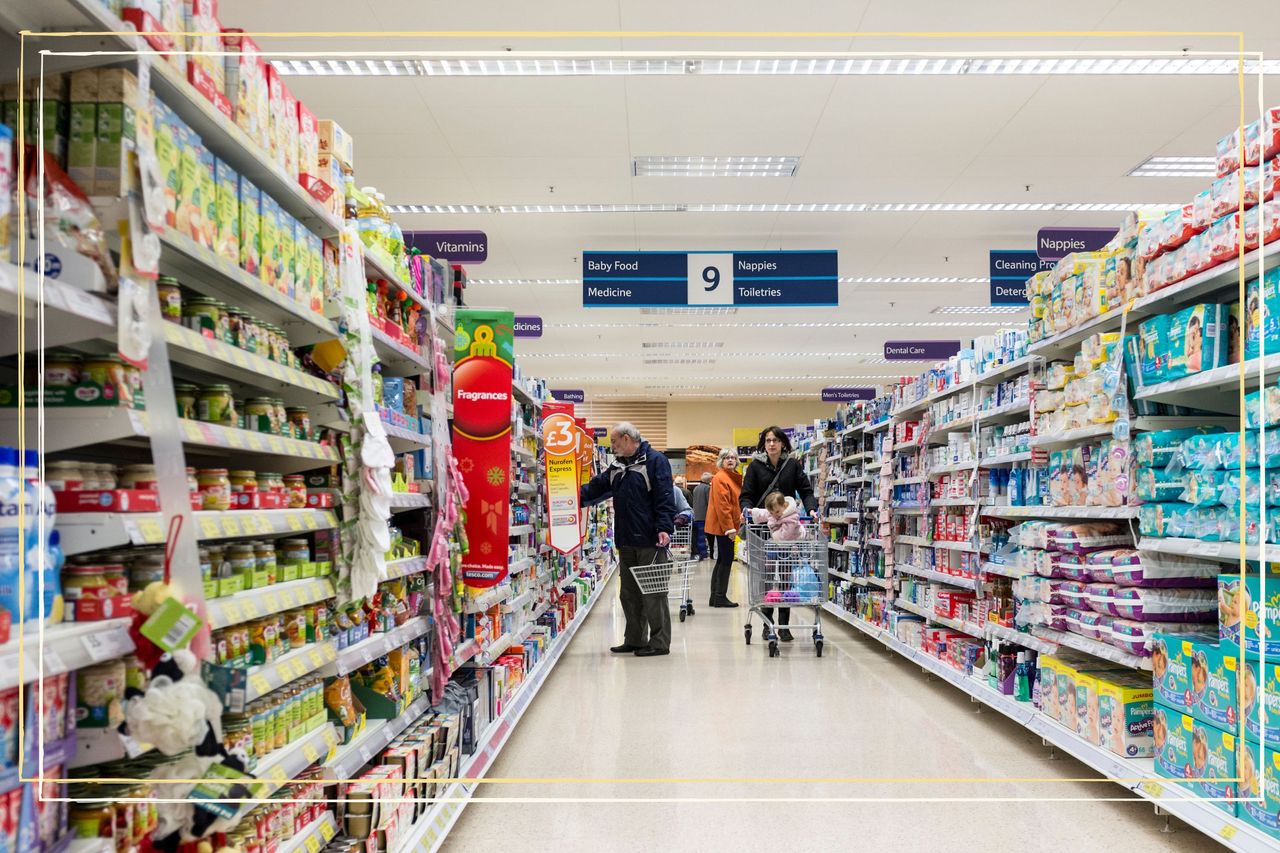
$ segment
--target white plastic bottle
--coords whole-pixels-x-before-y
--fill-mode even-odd
[[[36,523],[32,493],[20,477],[18,469],[19,454],[15,448],[0,447],[0,608],[7,612],[15,629],[19,622],[19,590],[24,554],[27,550],[31,532]]]
[[[26,569],[28,578],[25,583],[26,601],[26,621],[28,630],[34,630],[38,621],[43,618],[46,623],[62,621],[60,574],[63,561],[59,538],[55,530],[56,516],[56,500],[52,489],[39,479],[39,453],[35,450],[26,450],[24,456],[24,478],[34,506],[38,507],[43,519],[43,539],[38,518],[33,521],[28,544]],[[43,552],[43,585],[40,580],[40,557]]]

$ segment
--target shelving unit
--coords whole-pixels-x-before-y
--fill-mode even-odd
[[[71,672],[96,663],[117,658],[133,652],[134,644],[128,633],[129,618],[121,618],[94,622],[59,623],[36,630],[27,630],[19,639],[19,625],[13,625],[14,636],[0,647],[0,690],[7,690],[21,683],[30,684],[42,677]]]
[[[67,513],[59,515],[58,524],[64,553],[70,556],[107,548],[163,544],[166,538],[161,512],[148,513]],[[193,515],[199,541],[214,541],[246,537],[262,539],[296,536],[312,531],[337,527],[337,519],[333,510],[265,510],[195,511]]]

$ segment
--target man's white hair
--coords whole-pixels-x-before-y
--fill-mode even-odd
[[[641,433],[635,425],[629,422],[618,422],[611,430],[612,433],[628,437],[637,442],[642,441]]]

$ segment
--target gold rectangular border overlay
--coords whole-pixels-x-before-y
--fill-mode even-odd
[[[788,39],[795,40],[848,38],[852,43],[865,38],[914,39],[934,42],[976,38],[1009,39],[1048,37],[1092,39],[1212,37],[1236,40],[1235,51],[1069,51],[969,51],[962,54],[944,50],[869,51],[822,51],[822,56],[865,57],[907,56],[920,58],[982,55],[993,58],[1050,54],[1055,57],[1134,55],[1157,57],[1228,57],[1237,59],[1237,90],[1239,98],[1239,129],[1245,127],[1245,61],[1262,61],[1262,52],[1245,50],[1244,31],[1166,31],[918,31],[861,32],[839,31],[579,31],[248,32],[244,34],[257,38],[383,39],[430,38],[465,40],[498,38],[514,40],[557,38],[569,40],[595,38],[637,39],[646,38],[696,39]],[[1097,778],[1025,777],[994,778],[952,777],[675,777],[597,778],[547,777],[467,778],[419,780],[449,785],[456,783],[501,785],[520,784],[560,785],[725,784],[765,785],[788,784],[844,784],[855,785],[900,783],[947,784],[1079,782],[1135,785],[1152,782],[1148,777],[1120,778],[1102,776]],[[1077,802],[1086,801],[1131,802],[1143,799],[1137,795],[1118,797],[774,797],[511,797],[485,798],[485,802],[587,803],[594,802],[658,803],[723,802]],[[17,141],[18,234],[26,232],[25,199],[25,101],[19,97]],[[39,40],[90,36],[118,38],[119,31],[37,32],[22,30],[18,77],[25,89],[28,38],[34,46]],[[25,415],[26,320],[18,324],[18,443],[20,451],[27,447]],[[19,738],[25,742],[25,658],[23,577],[19,578]],[[19,749],[19,780],[24,783],[132,783],[144,780],[108,778],[52,779],[41,774],[29,778],[23,772],[24,750]],[[144,50],[60,51],[39,49],[41,72],[45,56],[161,56],[158,52]],[[360,51],[346,56],[438,56],[443,51]],[[331,59],[345,55],[340,52],[291,52],[263,50],[264,56],[307,56]],[[19,241],[18,304],[25,298],[25,241]],[[1246,369],[1242,358],[1239,375],[1240,431],[1243,442]],[[404,798],[396,802],[466,802],[471,799],[469,791],[464,797]],[[147,779],[151,784],[215,782],[224,780]],[[1262,67],[1257,74],[1259,115],[1264,110]],[[1240,263],[1238,283],[1240,302],[1245,302],[1245,268]],[[1169,797],[1159,800],[1211,802],[1221,798]],[[280,797],[236,799],[231,802],[284,802]],[[1242,541],[1239,562],[1242,583],[1246,573],[1245,545]],[[734,52],[733,56],[772,56],[766,51],[752,50]],[[43,329],[44,303],[42,292],[38,298],[38,328]],[[183,51],[188,55],[225,56],[221,51]],[[192,802],[191,798],[151,798],[161,802]],[[52,801],[95,802],[61,797],[40,797]],[[36,215],[43,222],[44,200],[39,198]],[[37,755],[44,754],[43,732],[38,736]],[[342,784],[360,781],[354,779],[326,780],[326,784]],[[1246,252],[1242,232],[1238,257],[1242,262]],[[43,157],[43,138],[37,138],[37,155]],[[626,57],[627,52],[605,51],[603,55]],[[1239,722],[1238,737],[1245,737],[1243,720]],[[43,653],[43,626],[39,632],[39,649]],[[1197,779],[1167,780],[1181,785]],[[1259,380],[1266,382],[1260,357]],[[39,657],[40,675],[43,679],[44,659]],[[1242,501],[1241,516],[1242,528],[1246,512]],[[38,93],[43,99],[43,73]],[[1241,186],[1240,209],[1245,205]],[[1243,323],[1240,343],[1243,354]],[[1240,641],[1243,660],[1244,636]],[[1245,473],[1242,453],[1241,476]],[[1265,447],[1265,425],[1261,439]]]

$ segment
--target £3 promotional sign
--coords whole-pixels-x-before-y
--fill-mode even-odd
[[[567,554],[581,545],[579,455],[582,439],[581,432],[571,414],[558,412],[544,416],[542,426],[549,535],[549,544],[556,551]]]
[[[468,492],[466,532],[470,547],[462,559],[461,575],[466,585],[484,588],[498,584],[508,575],[511,409],[514,314],[510,312],[462,308],[456,314],[454,389],[453,447]]]
[[[838,254],[835,250],[740,252],[695,251],[691,252],[583,252],[583,307],[742,306],[746,307],[809,306],[838,306]]]

